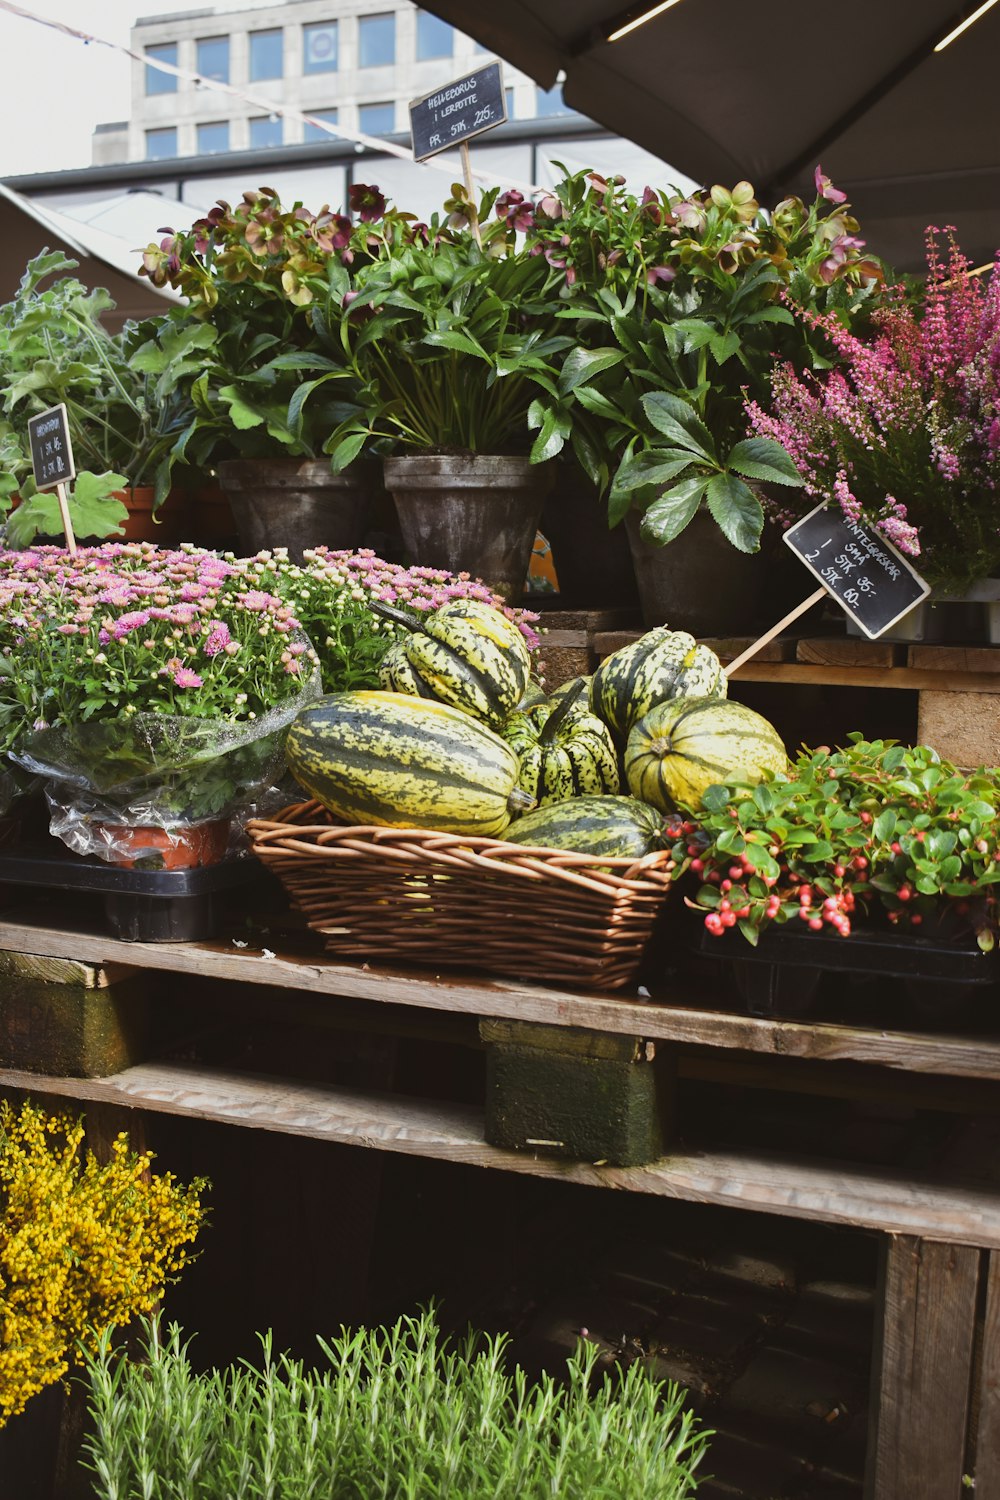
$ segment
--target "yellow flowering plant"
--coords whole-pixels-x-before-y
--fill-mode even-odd
[[[5,1102],[0,1105],[0,1427],[21,1411],[32,1396],[63,1377],[82,1352],[95,1352],[101,1333],[151,1311],[185,1264],[205,1214],[201,1199],[207,1181],[198,1178],[185,1187],[171,1173],[151,1174],[151,1152],[132,1152],[126,1134],[117,1136],[106,1164],[84,1148],[84,1123],[65,1115],[51,1115],[27,1102],[16,1110]]]

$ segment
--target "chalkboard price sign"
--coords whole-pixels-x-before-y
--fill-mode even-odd
[[[29,441],[35,485],[39,491],[50,489],[74,479],[75,472],[65,404],[61,403],[31,418],[28,423]]]
[[[783,534],[784,541],[870,639],[877,638],[931,593],[930,586],[893,545],[868,526],[848,521],[838,509],[824,502]]]
[[[409,104],[413,153],[417,160],[423,160],[505,122],[507,117],[501,62],[493,62]]]

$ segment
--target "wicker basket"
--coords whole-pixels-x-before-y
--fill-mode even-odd
[[[287,807],[272,820],[256,820],[249,825],[254,851],[279,877],[313,929],[325,935],[327,950],[338,957],[485,971],[540,982],[616,989],[634,980],[647,941],[672,884],[666,850],[635,860],[519,846],[494,839],[423,830],[334,824],[317,801]]]

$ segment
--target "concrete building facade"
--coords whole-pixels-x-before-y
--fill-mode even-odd
[[[283,106],[334,125],[373,136],[409,139],[408,101],[474,69],[487,56],[474,41],[406,0],[289,0],[231,10],[210,7],[142,18],[131,29],[132,50],[180,69],[230,86],[229,94],[134,61],[130,120],[100,126],[93,135],[92,158],[95,166],[275,149],[332,139],[322,128],[279,113]],[[508,117],[519,121],[566,112],[558,88],[545,92],[519,71],[504,67]]]

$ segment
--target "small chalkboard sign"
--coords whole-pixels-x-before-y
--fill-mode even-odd
[[[28,419],[29,441],[35,485],[40,492],[71,481],[75,476],[75,471],[65,403],[60,404]]]
[[[501,63],[496,61],[409,103],[413,155],[418,160],[423,160],[505,122],[507,115]]]
[[[849,522],[838,509],[825,502],[783,533],[783,540],[870,639],[877,638],[930,593],[930,586],[891,543],[860,522]]]

